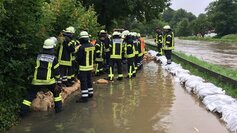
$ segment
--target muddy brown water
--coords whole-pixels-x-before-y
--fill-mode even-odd
[[[226,67],[230,68],[235,69],[237,70],[237,42],[235,43],[225,43],[213,42],[201,41],[185,40],[181,40],[177,38],[175,40],[175,49],[176,51],[180,51],[189,55],[192,55],[198,58],[211,63],[220,65]],[[152,42],[153,44],[154,40],[152,39],[147,39],[148,42]]]
[[[229,133],[224,124],[213,114],[208,112],[199,101],[199,100],[189,94],[175,81],[173,77],[164,70],[158,64],[151,62],[144,65],[144,69],[138,73],[136,78],[129,80],[127,79],[120,82],[116,81],[107,85],[94,85],[95,95],[88,103],[75,103],[76,96],[69,99],[64,107],[63,113],[55,114],[52,112],[31,113],[30,116],[22,120],[20,124],[10,129],[9,133],[26,133],[30,132],[35,133],[194,133],[198,132],[203,133]]]

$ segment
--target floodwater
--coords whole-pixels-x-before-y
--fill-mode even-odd
[[[94,85],[95,95],[88,103],[75,103],[76,96],[69,99],[64,107],[63,113],[55,114],[52,112],[31,113],[29,117],[23,119],[19,125],[10,129],[9,133],[26,133],[30,132],[35,133],[110,133],[194,133],[198,132],[203,133],[229,133],[224,124],[213,114],[208,112],[199,101],[199,100],[189,94],[175,81],[173,77],[164,70],[157,63],[151,62],[144,65],[144,69],[138,73],[136,78],[134,79],[120,81],[116,81],[107,85]]]
[[[177,38],[175,40],[175,49],[176,51],[180,51],[189,55],[192,55],[198,58],[211,63],[220,65],[225,67],[232,68],[237,70],[237,42],[235,43],[225,43],[213,42],[201,41],[185,40],[181,40]],[[154,42],[152,39],[150,40],[146,40],[150,42]]]

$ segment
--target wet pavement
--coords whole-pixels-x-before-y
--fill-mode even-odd
[[[198,132],[203,133],[229,133],[224,124],[213,114],[208,112],[199,101],[199,100],[189,94],[175,81],[173,77],[164,70],[158,64],[151,62],[144,65],[144,69],[138,73],[136,78],[130,80],[126,79],[120,82],[116,81],[107,85],[94,85],[95,95],[88,103],[75,103],[75,96],[67,100],[64,110],[59,114],[55,114],[52,112],[31,113],[29,117],[23,119],[19,125],[10,129],[9,133],[25,133],[29,132],[36,133],[43,133],[41,132],[50,133],[194,133]]]
[[[201,41],[185,40],[181,40],[177,38],[175,40],[175,49],[176,51],[180,51],[189,55],[192,55],[198,58],[211,63],[220,65],[225,67],[232,68],[237,70],[237,42],[235,43],[223,43],[213,42]],[[153,40],[148,40],[149,42],[153,42]]]

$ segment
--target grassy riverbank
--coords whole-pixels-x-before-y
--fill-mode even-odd
[[[222,82],[216,77],[214,77],[204,72],[203,72],[184,62],[175,58],[172,59],[177,63],[180,63],[183,67],[184,68],[190,70],[191,73],[195,75],[199,76],[212,83],[224,89],[228,95],[230,95],[236,98],[237,98],[237,89],[233,87],[233,86],[226,83]],[[191,62],[195,62],[195,64],[202,66],[208,69],[225,76],[233,79],[237,80],[237,71],[232,69],[231,69],[216,65],[203,61],[195,57],[186,55],[182,53],[178,52],[175,52],[175,54]]]
[[[220,38],[204,37],[191,36],[187,37],[179,37],[179,39],[186,40],[196,40],[205,41],[214,42],[229,43],[236,43],[237,45],[237,34],[229,34],[231,35],[227,35]]]

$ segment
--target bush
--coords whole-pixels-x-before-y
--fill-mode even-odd
[[[56,36],[64,29],[70,25],[76,27],[77,31],[80,29],[88,29],[92,35],[96,35],[97,31],[102,27],[97,22],[97,16],[92,6],[87,10],[78,3],[73,0],[55,0],[52,2],[45,2],[45,0],[38,0],[34,1],[30,0],[4,0],[0,2],[0,41],[0,56],[1,60],[0,65],[0,98],[1,96],[0,104],[0,132],[4,131],[16,123],[18,119],[17,113],[19,110],[20,103],[27,88],[29,88],[34,69],[36,55],[42,48],[42,44],[45,39],[52,35]]]

